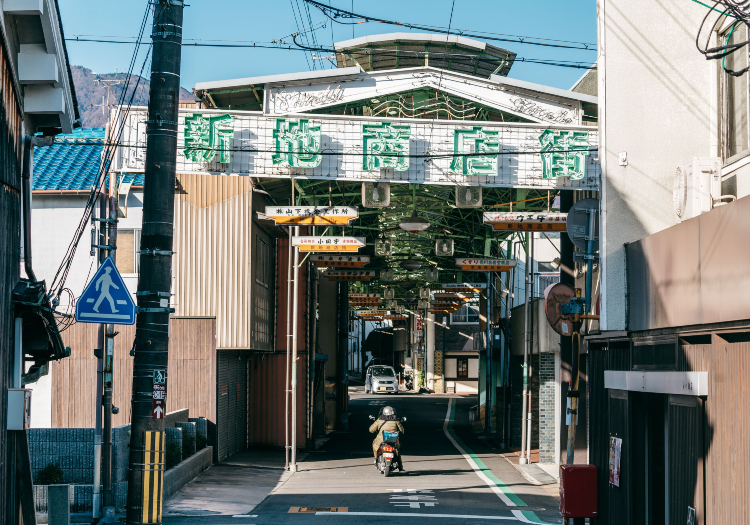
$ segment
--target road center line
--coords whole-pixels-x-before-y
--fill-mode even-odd
[[[490,469],[486,466],[476,454],[472,453],[470,449],[455,435],[452,429],[455,410],[454,398],[450,398],[445,420],[444,421],[443,430],[446,436],[469,464],[479,478],[483,480],[498,497],[509,507],[527,507],[528,505],[519,497],[504,483],[492,473]],[[516,520],[527,523],[550,525],[538,518],[534,512],[519,510],[511,510]]]
[[[417,517],[440,518],[465,519],[488,520],[522,521],[518,517],[510,516],[492,516],[470,515],[439,514],[421,513],[398,513],[376,512],[355,512],[339,513],[317,512],[316,515],[327,516],[369,516],[392,517]]]

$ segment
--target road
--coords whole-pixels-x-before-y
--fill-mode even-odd
[[[350,431],[333,433],[329,441],[299,464],[300,470],[278,486],[272,494],[247,515],[180,518],[178,523],[202,525],[226,523],[316,525],[322,524],[359,525],[381,523],[412,525],[419,524],[446,525],[482,523],[561,523],[557,501],[539,487],[530,484],[504,459],[490,452],[468,428],[468,408],[476,403],[476,397],[420,395],[366,395],[356,392],[351,394],[349,424]],[[376,415],[384,404],[392,405],[401,416],[407,416],[406,431],[401,442],[406,473],[397,472],[387,479],[373,465],[368,414]],[[164,524],[177,523],[165,517]]]

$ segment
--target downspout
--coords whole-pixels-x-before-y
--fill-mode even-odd
[[[597,63],[598,89],[597,93],[598,101],[598,124],[599,138],[598,153],[602,177],[600,184],[600,209],[601,213],[600,222],[600,299],[601,308],[600,317],[600,331],[608,331],[607,304],[607,215],[607,193],[606,189],[607,169],[606,114],[606,54],[605,50],[606,38],[606,0],[598,0],[598,40],[597,44],[598,56]]]

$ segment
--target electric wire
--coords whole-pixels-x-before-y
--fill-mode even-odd
[[[327,5],[315,0],[301,0],[317,8],[333,22],[345,25],[367,23],[379,23],[404,27],[435,33],[451,34],[451,28],[445,29],[434,26],[394,21],[360,14]],[[596,51],[596,45],[588,43],[510,35],[505,35],[498,33],[483,32],[468,30],[460,30],[454,29],[452,33],[467,37],[479,38],[489,40],[558,48]],[[360,22],[341,22],[338,18],[360,19]],[[488,36],[493,34],[502,35],[509,38]],[[548,42],[536,42],[528,39],[545,40]],[[566,45],[575,43],[580,46]],[[474,33],[484,33],[479,35]],[[550,42],[560,42],[555,44]]]
[[[738,77],[750,70],[750,66],[735,70],[727,66],[725,58],[739,50],[744,48],[750,43],[750,39],[730,44],[730,40],[736,29],[744,25],[746,29],[750,28],[750,0],[714,0],[713,6],[694,0],[693,1],[707,8],[706,13],[699,27],[695,42],[698,50],[709,60],[721,60],[722,69],[729,75]],[[720,31],[726,22],[727,18],[735,19],[725,35]],[[719,45],[711,47],[711,40],[714,33],[719,33]],[[701,45],[701,37],[705,33],[705,44]]]
[[[74,233],[73,237],[53,278],[50,285],[50,297],[55,297],[59,305],[59,299],[65,288],[65,283],[69,274],[80,240],[92,216],[93,209],[97,202],[115,150],[115,146],[109,146],[104,148],[97,178],[91,189],[80,221]],[[118,105],[121,116],[122,109],[125,104],[127,95],[143,39],[144,34],[152,7],[149,0],[139,30],[139,36],[129,66],[127,75]],[[127,102],[126,113],[131,107],[146,65],[151,53],[151,47],[149,47],[141,69],[141,74],[137,79],[130,98]],[[119,128],[112,136],[116,137],[116,141],[120,141],[126,120],[124,116],[120,120],[121,124]]]

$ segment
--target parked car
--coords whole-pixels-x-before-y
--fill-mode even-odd
[[[397,394],[399,386],[398,383],[398,378],[395,371],[392,366],[378,365],[368,367],[365,380],[365,394],[376,393],[388,393]]]

